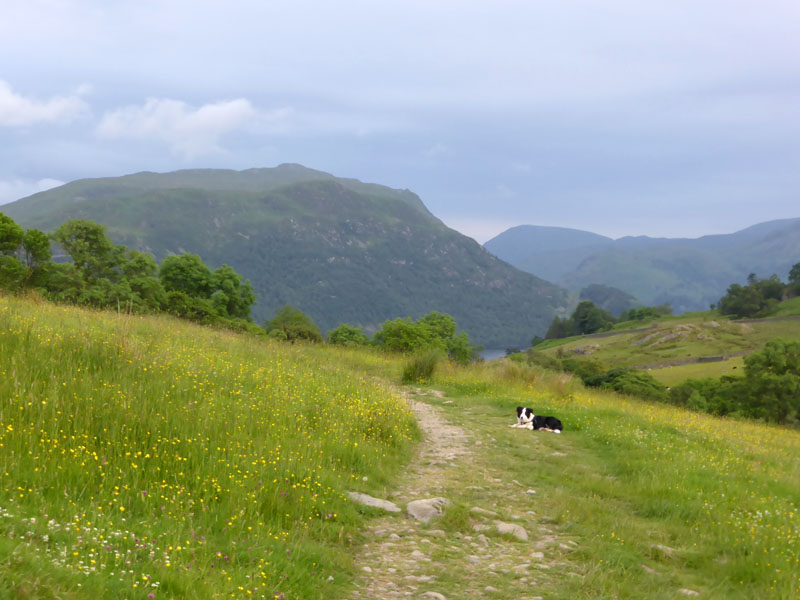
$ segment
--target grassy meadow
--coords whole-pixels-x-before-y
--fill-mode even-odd
[[[411,414],[398,395],[367,372],[382,373],[389,363],[378,355],[361,353],[357,357],[323,348],[298,347],[194,326],[169,318],[146,318],[82,310],[0,297],[0,598],[329,598],[337,595],[355,568],[348,562],[363,515],[345,497],[346,489],[380,490],[391,481],[418,433]]]
[[[371,351],[289,344],[200,327],[165,317],[150,318],[82,310],[0,295],[0,598],[86,599],[235,598],[329,599],[351,597],[363,525],[377,512],[349,503],[344,492],[353,489],[386,498],[396,488],[421,436],[398,388],[404,361]],[[424,397],[483,444],[474,446],[477,467],[466,470],[443,494],[455,501],[451,516],[441,520],[449,547],[464,543],[471,531],[469,507],[483,501],[477,494],[494,494],[496,503],[508,502],[496,482],[517,482],[538,492],[517,510],[497,506],[509,519],[528,514],[576,543],[561,552],[536,586],[523,594],[558,600],[581,598],[677,598],[681,589],[697,591],[702,598],[790,600],[800,596],[800,434],[796,430],[719,418],[585,388],[574,378],[506,359],[462,367],[440,362],[430,384],[447,395]],[[517,404],[560,417],[566,426],[562,436],[509,428]],[[434,564],[448,598],[468,597],[466,588],[484,590],[466,572],[448,569],[448,554]],[[517,590],[510,567],[498,570],[497,589]]]

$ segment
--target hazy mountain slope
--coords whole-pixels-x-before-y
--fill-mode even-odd
[[[498,260],[472,240],[448,228],[429,213],[417,196],[410,192],[338,178],[295,165],[245,171],[183,171],[161,175],[146,173],[118,178],[79,181],[3,206],[4,211],[24,226],[52,230],[69,218],[91,219],[108,226],[110,235],[119,243],[151,252],[159,259],[171,253],[197,253],[213,268],[226,262],[251,281],[260,299],[253,312],[257,322],[272,316],[277,308],[288,302],[311,315],[324,331],[344,321],[374,330],[386,319],[404,316],[418,317],[434,309],[450,313],[473,339],[488,346],[523,345],[546,330],[556,309],[566,302],[564,290]]]
[[[585,258],[600,248],[613,243],[611,238],[588,232],[569,228],[523,225],[511,228],[485,243],[484,247],[492,253],[515,266],[550,281],[559,279],[567,272],[578,265]]]
[[[775,273],[785,280],[791,266],[800,261],[800,219],[787,219],[758,224],[732,234],[706,236],[696,239],[651,238],[644,236],[622,238],[608,243],[586,247],[577,236],[564,236],[558,249],[542,252],[542,231],[531,231],[540,237],[529,241],[530,254],[523,258],[522,241],[518,239],[514,251],[507,255],[499,252],[498,256],[520,268],[573,290],[578,290],[592,284],[609,285],[633,295],[639,301],[648,305],[670,303],[677,313],[705,309],[724,295],[728,286],[735,282],[744,282],[749,273],[755,273],[762,278]],[[507,248],[496,241],[509,231],[486,243],[487,249]],[[565,248],[572,239],[576,245]]]

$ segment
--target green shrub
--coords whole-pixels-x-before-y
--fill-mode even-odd
[[[537,351],[530,349],[526,351],[527,363],[535,365],[551,370],[558,371],[562,369],[561,364],[558,360],[542,352]]]
[[[600,387],[612,389],[620,393],[662,401],[666,401],[669,396],[668,391],[665,386],[643,371],[620,368],[610,370],[604,374],[590,377],[584,380],[585,385],[592,387]]]
[[[413,355],[405,364],[402,373],[401,379],[403,383],[423,383],[431,379],[438,363],[443,357],[443,353],[439,350],[431,350]]]
[[[370,342],[367,337],[363,332],[361,327],[357,327],[343,323],[327,333],[327,342],[334,345],[351,346],[357,346],[366,345]]]
[[[323,338],[319,329],[313,322],[311,318],[306,315],[301,311],[290,306],[286,305],[278,311],[276,315],[273,319],[266,322],[264,327],[268,335],[277,339],[285,339],[291,342],[302,340],[314,342],[322,342]],[[281,330],[285,337],[279,334],[271,335],[273,331]]]
[[[588,378],[599,376],[605,371],[605,367],[599,361],[590,359],[581,360],[573,358],[564,358],[560,363],[562,370],[566,371],[579,377],[585,382]]]

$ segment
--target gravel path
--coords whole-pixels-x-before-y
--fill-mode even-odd
[[[409,396],[408,401],[425,436],[396,493],[389,499],[404,509],[409,501],[437,497],[447,497],[469,510],[465,527],[438,528],[436,518],[427,525],[412,519],[404,512],[372,519],[365,534],[368,539],[357,559],[362,573],[351,599],[427,598],[437,600],[453,600],[457,598],[514,598],[518,600],[537,600],[536,581],[551,569],[566,565],[557,561],[574,547],[535,514],[535,491],[523,489],[518,483],[505,481],[480,464],[479,455],[484,444],[491,444],[493,438],[478,441],[473,434],[448,422],[436,407]],[[506,534],[499,533],[501,525],[506,526]],[[513,523],[500,522],[502,515]],[[519,539],[521,529],[527,539]]]

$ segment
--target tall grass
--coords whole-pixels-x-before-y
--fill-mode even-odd
[[[429,382],[432,377],[437,366],[445,357],[443,353],[439,350],[430,350],[425,352],[421,352],[413,355],[407,359],[403,367],[401,378],[402,383],[408,384]]]
[[[344,551],[354,540],[361,516],[343,492],[355,486],[381,488],[397,471],[416,432],[411,413],[395,394],[363,371],[388,369],[380,356],[364,354],[358,359],[340,351],[274,344],[257,338],[201,328],[167,318],[145,318],[87,311],[0,297],[0,597],[105,598],[324,598],[333,596],[353,570]]]

